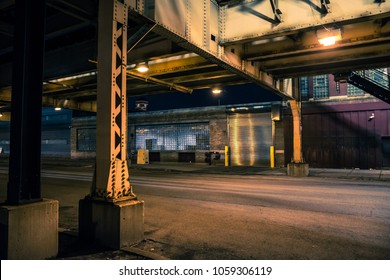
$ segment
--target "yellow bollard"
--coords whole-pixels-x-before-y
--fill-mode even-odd
[[[275,159],[274,148],[275,148],[274,146],[270,146],[270,167],[273,168],[275,167]]]
[[[225,146],[225,166],[230,166],[230,150],[229,146]]]

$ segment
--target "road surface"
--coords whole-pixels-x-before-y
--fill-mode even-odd
[[[171,259],[390,259],[390,189],[387,182],[312,178],[292,178],[283,176],[229,175],[166,172],[149,170],[132,170],[131,183],[138,198],[145,201],[145,241],[138,247]],[[77,222],[78,200],[88,194],[92,178],[92,169],[81,170],[51,170],[42,172],[42,185],[44,197],[60,200],[60,230],[77,231]],[[5,196],[6,170],[0,170],[0,194],[3,201]]]

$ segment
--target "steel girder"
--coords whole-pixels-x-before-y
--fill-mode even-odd
[[[273,80],[272,76],[260,70],[258,66],[248,61],[244,61],[241,57],[244,49],[238,48],[234,49],[226,48],[220,44],[221,39],[225,31],[226,19],[224,14],[228,6],[219,7],[215,1],[205,0],[201,1],[197,0],[180,0],[176,1],[160,0],[154,2],[154,5],[145,5],[145,1],[133,1],[130,5],[133,19],[157,24],[153,31],[187,50],[195,53],[205,58],[209,61],[250,82],[254,82],[286,99],[290,99],[292,97],[285,92],[284,81]]]
[[[17,205],[42,200],[40,179],[41,139],[41,110],[44,44],[45,16],[45,0],[34,1],[34,3],[26,0],[16,2],[16,14],[18,17],[18,21],[15,27],[15,39],[14,44],[15,54],[13,72],[12,101],[11,112],[13,116],[10,129],[10,139],[9,180],[7,188],[7,199],[6,203],[10,205]]]
[[[132,36],[128,41],[130,45],[143,41],[134,48],[128,47],[129,53],[127,60],[128,66],[144,58],[157,63],[150,65],[150,72],[142,77],[127,77],[128,94],[133,95],[161,92],[175,84],[190,89],[211,87],[213,83],[228,84],[255,82],[287,99],[291,98],[290,85],[288,78],[300,76],[352,70],[357,68],[382,67],[390,62],[390,10],[389,1],[360,0],[352,1],[332,0],[270,1],[240,0],[223,1],[205,0],[129,0],[130,13],[128,34],[142,33],[144,37]],[[62,82],[50,82],[58,77],[70,77],[90,71],[96,71],[95,65],[89,63],[88,59],[97,60],[94,56],[96,41],[91,37],[86,43],[61,48],[57,46],[46,54],[46,78],[50,84],[44,84],[44,104],[54,104],[68,99],[67,108],[88,108],[95,111],[96,77],[86,78],[76,78]],[[51,7],[67,16],[62,18],[61,28],[54,28],[46,34],[46,39],[54,38],[59,35],[70,35],[74,31],[98,21],[90,19],[96,11],[96,7],[87,6],[90,0],[75,1],[49,0]],[[335,28],[341,28],[342,39],[337,45],[325,48],[318,43],[317,30]],[[9,72],[3,60],[0,70],[3,79],[2,86],[10,85]],[[14,0],[0,3],[0,8],[11,10]],[[12,35],[12,27],[8,25],[0,30],[7,35],[2,37],[8,39],[8,35]],[[275,12],[277,8],[284,13],[281,22],[275,22]],[[10,100],[10,89],[2,88],[2,95],[5,101]],[[6,58],[12,48],[4,44],[2,58]],[[170,56],[177,56],[177,61],[162,61]],[[199,55],[188,60],[184,55],[195,54]],[[151,81],[150,77],[163,81],[159,84]],[[55,15],[51,13],[50,18],[55,20]]]
[[[245,0],[241,1],[187,0],[170,1],[166,0],[153,1],[154,5],[146,5],[145,1],[139,0],[130,4],[132,11],[145,21],[157,24],[154,32],[171,40],[177,44],[242,77],[251,82],[255,82],[287,99],[291,98],[291,92],[284,92],[285,79],[302,74],[307,74],[327,71],[327,64],[337,69],[345,65],[354,67],[353,59],[363,62],[373,58],[371,66],[378,65],[387,54],[383,52],[389,44],[383,42],[389,38],[386,19],[390,16],[390,3],[363,0],[351,1],[331,0],[279,1],[261,1]],[[321,29],[330,29],[340,27],[346,39],[334,48],[325,49],[319,45],[316,30]],[[361,22],[365,25],[363,29],[369,33],[364,34],[360,32]],[[374,30],[378,22],[383,22],[379,30]],[[305,57],[305,52],[309,52],[310,58]],[[331,56],[326,57],[328,52],[332,52]],[[342,61],[343,65],[339,65],[338,61]],[[283,21],[280,16],[283,11]],[[305,65],[308,71],[304,72]],[[379,39],[378,45],[374,46]],[[317,70],[317,65],[321,65]]]
[[[114,202],[120,200],[135,198],[130,184],[129,177],[127,159],[127,117],[126,82],[127,54],[127,41],[128,1],[121,2],[117,0],[100,1],[99,10],[98,57],[97,113],[97,123],[96,164],[94,178],[91,192],[91,196],[95,199],[101,199]]]

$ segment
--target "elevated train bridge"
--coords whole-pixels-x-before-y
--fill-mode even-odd
[[[297,79],[301,76],[335,73],[338,78],[370,91],[379,98],[388,102],[388,88],[379,88],[357,72],[361,70],[388,67],[390,60],[390,0],[357,0],[353,1],[333,0],[140,0],[2,0],[0,4],[0,110],[3,119],[11,118],[11,143],[7,197],[6,205],[1,209],[5,213],[17,212],[30,207],[26,212],[49,211],[53,216],[58,209],[58,203],[42,199],[40,188],[40,127],[42,106],[55,107],[97,112],[97,141],[96,170],[90,195],[80,202],[80,236],[94,239],[109,247],[118,248],[143,238],[143,202],[138,200],[131,187],[127,165],[127,97],[178,91],[190,93],[194,90],[226,85],[254,83],[280,96],[290,104],[294,126],[294,152],[291,174],[306,174],[301,149],[300,93]],[[12,255],[18,245],[23,243],[23,227],[14,228],[7,222],[1,221],[7,237],[19,230],[21,238],[18,242],[2,239],[1,258],[46,258],[55,255],[55,245],[41,245],[48,250],[29,250],[29,255]],[[55,223],[46,222],[44,214],[39,222],[48,228],[45,232],[35,229],[38,236],[56,233]],[[142,73],[136,69],[141,64],[148,65],[149,71]],[[132,221],[128,223],[121,222],[123,216]]]

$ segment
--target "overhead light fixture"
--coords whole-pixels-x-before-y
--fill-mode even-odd
[[[221,89],[217,87],[212,89],[212,93],[215,95],[218,95],[222,93],[222,89]]]
[[[146,62],[140,62],[142,63],[138,63],[136,66],[136,70],[141,73],[145,73],[149,70],[148,63]]]
[[[60,100],[55,100],[54,105],[54,110],[56,111],[60,111],[64,108],[68,108],[68,102],[71,100],[67,99],[58,99]]]
[[[323,46],[327,46],[334,45],[336,42],[341,40],[342,38],[340,29],[320,29],[322,30],[317,30],[317,36],[318,40]]]

